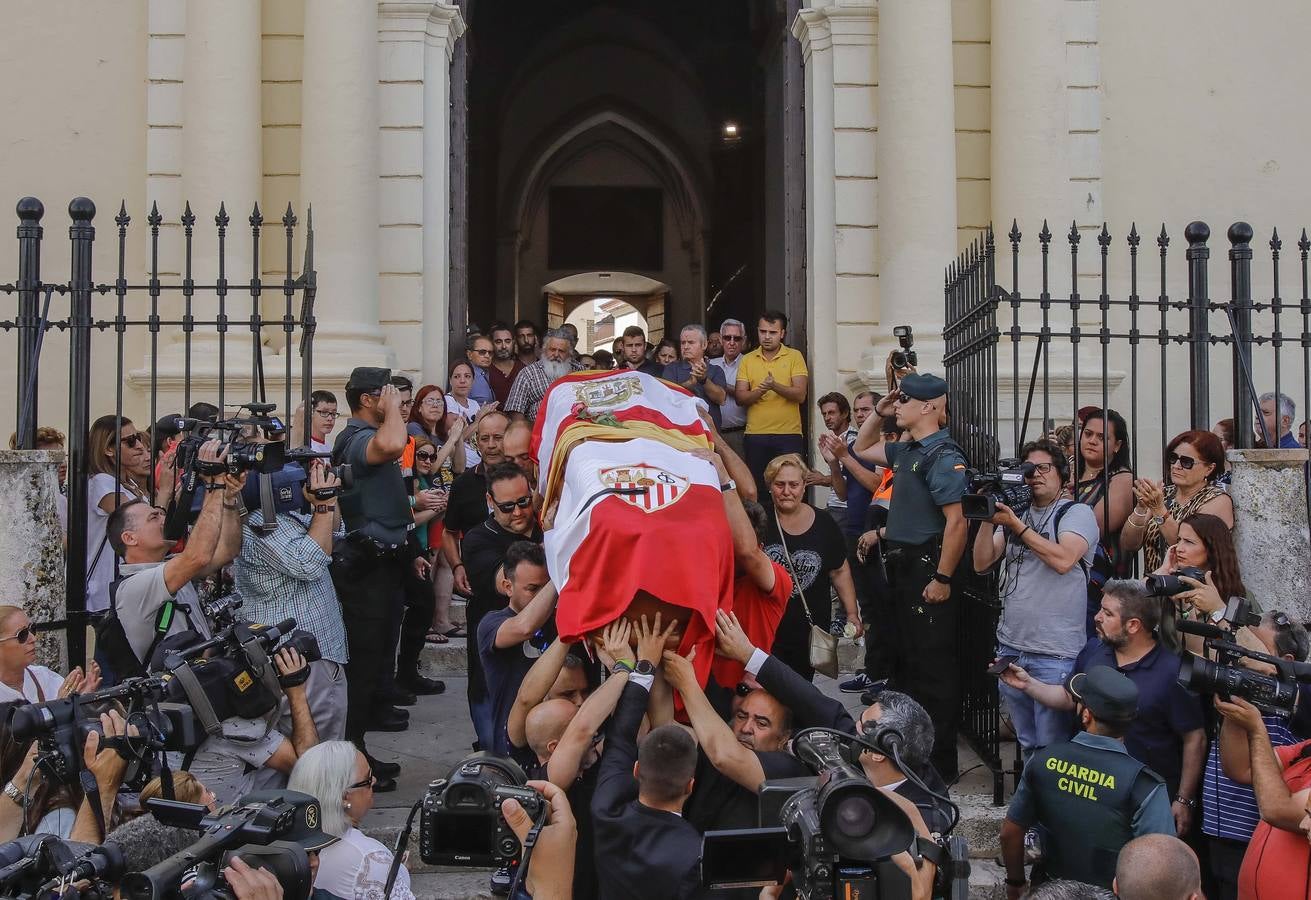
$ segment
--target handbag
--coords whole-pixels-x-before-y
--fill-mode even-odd
[[[809,627],[808,645],[809,663],[813,669],[831,678],[836,678],[839,670],[837,646],[837,638],[826,630],[819,628],[814,623],[792,563],[782,526],[775,514],[775,524],[779,535],[785,562],[793,583],[793,594],[798,595]]]

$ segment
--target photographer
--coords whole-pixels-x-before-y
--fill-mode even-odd
[[[1241,784],[1252,784],[1261,817],[1244,856],[1238,882],[1239,897],[1296,898],[1311,896],[1311,797],[1311,741],[1274,748],[1259,709],[1237,696],[1226,702],[1217,696],[1214,702],[1223,719],[1220,736],[1221,756],[1226,774]]]
[[[528,894],[535,900],[580,900],[573,890],[575,854],[579,828],[565,791],[551,782],[531,780],[526,785],[543,794],[550,807],[546,823],[539,833],[535,849],[524,879]],[[502,814],[522,845],[534,823],[516,799],[506,799],[502,805]]]
[[[1137,713],[1123,736],[1129,754],[1161,776],[1167,784],[1178,835],[1187,834],[1193,818],[1206,744],[1200,700],[1178,682],[1181,658],[1167,651],[1154,636],[1160,617],[1159,599],[1148,592],[1141,580],[1109,580],[1104,587],[1101,608],[1095,619],[1099,640],[1088,644],[1075,660],[1074,673],[1083,673],[1102,665],[1124,673],[1137,687]],[[1031,677],[1021,666],[1013,664],[1000,676],[1005,684],[1050,708],[1073,709],[1076,702],[1062,686],[1046,684]]]
[[[379,841],[364,834],[358,827],[373,806],[375,777],[364,754],[347,741],[319,744],[298,760],[288,785],[289,790],[302,792],[318,799],[322,809],[321,831],[341,839],[321,851],[315,885],[316,892],[322,890],[344,900],[372,900],[385,896],[383,892],[393,860],[393,853]],[[414,900],[407,868],[402,863],[390,899],[395,900]]]
[[[339,503],[348,533],[342,548],[335,556],[332,573],[348,631],[346,738],[364,749],[366,731],[380,728],[397,732],[408,727],[408,715],[393,706],[392,682],[407,573],[416,555],[409,541],[414,522],[400,462],[408,444],[403,393],[392,383],[389,369],[360,366],[353,370],[345,390],[352,416],[334,443],[332,463],[352,465],[355,487],[341,495]]]
[[[1069,466],[1059,447],[1045,439],[1028,443],[1021,450],[1025,483],[1032,491],[1032,504],[1019,515],[1004,503],[997,503],[997,513],[988,521],[994,528],[980,527],[973,545],[973,565],[976,572],[985,572],[1001,559],[1000,596],[1004,606],[997,630],[997,656],[1014,660],[1035,679],[1054,686],[1063,685],[1073,670],[1075,658],[1086,643],[1087,571],[1093,560],[1099,534],[1092,507],[1061,497]],[[1029,696],[1002,683],[1000,689],[1025,758],[1040,748],[1068,738],[1074,724],[1067,710],[1046,708]]]
[[[258,480],[273,477],[265,474],[254,480],[254,493],[248,484],[246,506],[251,510],[244,523],[242,547],[233,567],[236,594],[241,597],[243,616],[255,622],[270,623],[294,616],[298,627],[315,635],[323,658],[312,663],[306,690],[316,730],[322,740],[340,740],[345,730],[347,641],[341,610],[330,573],[337,497],[318,498],[315,491],[339,491],[340,481],[323,460],[317,460],[308,466],[301,491],[310,512],[288,509],[276,513],[272,531],[267,531],[258,499]],[[299,472],[299,467],[290,466],[285,471]]]
[[[122,576],[111,588],[111,604],[136,662],[114,660],[111,664],[120,677],[132,670],[148,667],[161,640],[189,629],[208,639],[211,635],[210,626],[203,613],[193,580],[216,572],[237,557],[242,539],[240,494],[246,475],[208,476],[202,507],[182,552],[172,556],[168,554],[176,542],[164,536],[165,511],[138,499],[122,504],[109,517],[106,536],[113,550],[123,558]],[[228,450],[219,440],[208,441],[199,449],[200,462],[215,464],[225,462]]]
[[[969,524],[961,512],[961,497],[967,492],[966,459],[946,429],[948,384],[938,376],[911,372],[877,403],[874,416],[867,417],[850,449],[865,461],[909,473],[898,478],[889,509],[884,548],[899,646],[892,686],[905,691],[924,706],[935,722],[934,767],[949,781],[958,772],[957,745],[960,679],[958,670],[957,603],[952,597],[951,582],[968,540]],[[879,442],[880,417],[895,414],[896,424],[906,430],[908,439],[898,443]]]

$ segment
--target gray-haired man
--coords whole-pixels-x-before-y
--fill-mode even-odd
[[[720,405],[729,395],[728,385],[722,368],[711,365],[705,356],[708,343],[705,328],[698,324],[688,324],[680,332],[681,359],[664,367],[663,378],[680,385],[707,402],[710,414],[717,427],[722,423]]]
[[[745,325],[741,321],[730,318],[722,323],[719,331],[723,354],[720,358],[710,360],[709,365],[723,371],[726,386],[735,386],[740,362],[748,343]],[[744,452],[743,441],[746,418],[746,410],[737,403],[731,388],[720,406],[719,432],[740,457]]]
[[[569,332],[563,329],[554,329],[547,332],[545,339],[542,358],[524,368],[516,378],[505,404],[504,411],[509,414],[523,417],[530,421],[534,420],[547,390],[553,381],[581,368],[572,356],[574,344]]]

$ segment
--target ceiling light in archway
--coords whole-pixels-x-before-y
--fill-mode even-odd
[[[725,121],[722,127],[722,138],[725,143],[732,143],[741,139],[741,130],[739,125],[733,121]]]

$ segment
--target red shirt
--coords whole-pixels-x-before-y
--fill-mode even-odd
[[[503,374],[499,368],[494,363],[488,366],[486,371],[489,384],[495,398],[499,403],[501,408],[504,408],[515,378],[525,366],[519,359],[515,357],[511,371],[507,374]]]
[[[751,578],[740,575],[734,579],[732,611],[753,645],[768,652],[773,645],[775,634],[793,590],[792,581],[786,569],[780,564],[771,560],[775,577],[773,589],[768,592],[762,591]],[[712,669],[713,676],[722,686],[733,687],[742,679],[744,664],[716,655]]]
[[[1291,832],[1273,827],[1263,820],[1256,827],[1243,860],[1238,883],[1239,900],[1304,900],[1311,895],[1311,845],[1301,831]],[[1284,767],[1284,780],[1292,794],[1311,787],[1311,755],[1298,759],[1303,750],[1311,746],[1311,740],[1274,749]]]

